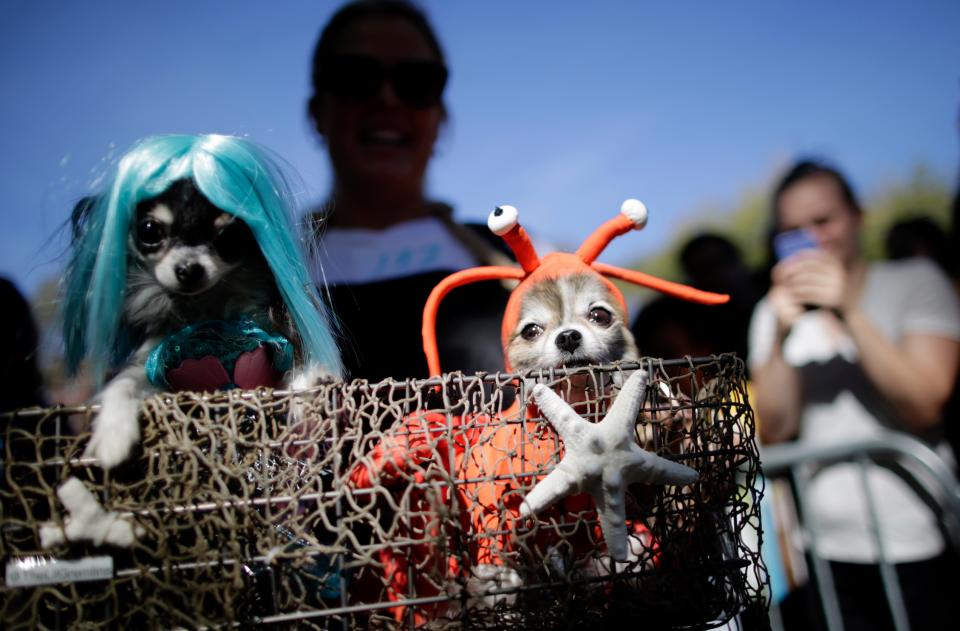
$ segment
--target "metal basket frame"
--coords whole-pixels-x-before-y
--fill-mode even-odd
[[[3,416],[3,480],[0,486],[0,554],[7,568],[0,617],[7,628],[62,628],[75,625],[188,627],[270,623],[319,628],[411,627],[572,628],[585,621],[643,621],[657,628],[711,628],[745,613],[766,612],[766,572],[758,552],[760,480],[753,416],[747,399],[743,365],[734,355],[545,371],[532,374],[447,375],[429,380],[329,383],[305,392],[263,391],[160,394],[142,404],[143,441],[136,458],[106,473],[82,455],[87,436],[66,433],[67,415],[95,416],[96,407],[28,409]],[[506,419],[501,416],[513,397],[525,402],[533,383],[546,383],[561,392],[584,388],[596,395],[582,406],[584,418],[598,421],[628,370],[645,368],[651,376],[636,438],[645,448],[698,469],[701,481],[689,486],[633,489],[630,518],[644,534],[632,563],[614,568],[594,533],[596,518],[589,506],[557,516],[560,509],[506,532],[476,532],[461,516],[477,482],[529,488],[546,470],[468,481],[449,465],[463,448],[456,420],[483,418],[492,425],[515,423],[537,428],[526,439],[553,446],[559,460],[560,442],[544,419]],[[38,541],[43,523],[63,524],[56,488],[71,475],[80,479],[107,509],[145,529],[130,550],[74,543],[43,550]],[[430,457],[408,470],[403,484],[357,488],[348,477],[402,422],[430,410],[447,422],[432,438]],[[112,563],[112,579],[11,586],[10,564],[107,556]],[[521,581],[475,589],[482,576],[469,552],[483,536],[510,539],[497,563],[514,571]],[[405,593],[388,584],[385,559],[407,559]]]

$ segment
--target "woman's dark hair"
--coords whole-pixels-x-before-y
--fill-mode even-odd
[[[348,28],[358,21],[369,18],[395,18],[405,20],[417,29],[441,63],[445,63],[445,57],[437,37],[425,14],[412,3],[402,0],[354,0],[341,7],[330,19],[322,31],[316,45],[312,60],[312,85],[315,93],[319,93],[324,81],[324,61],[329,58],[338,39]]]
[[[785,191],[794,185],[809,178],[825,176],[832,178],[838,186],[845,201],[851,209],[858,213],[861,212],[861,206],[849,182],[839,170],[822,162],[811,160],[804,160],[795,164],[783,177],[774,191],[772,201],[773,219],[775,224],[779,214],[779,201]]]
[[[787,190],[799,182],[812,178],[825,176],[834,180],[840,189],[842,197],[849,207],[857,214],[862,213],[862,208],[856,195],[848,180],[838,169],[820,161],[809,159],[799,161],[783,176],[774,190],[771,200],[770,220],[767,233],[767,260],[765,277],[769,277],[769,272],[777,262],[773,246],[773,239],[779,231],[779,225],[780,199]]]

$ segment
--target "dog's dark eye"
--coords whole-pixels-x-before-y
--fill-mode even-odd
[[[137,237],[141,244],[148,246],[155,246],[160,244],[164,239],[166,235],[166,231],[165,227],[162,223],[152,219],[145,219],[139,223],[137,230]]]
[[[529,323],[522,329],[521,334],[522,338],[526,340],[532,340],[540,336],[543,332],[543,327],[537,324],[533,323]]]
[[[601,307],[594,307],[589,314],[589,321],[600,326],[605,327],[609,326],[613,322],[613,317],[610,311]]]

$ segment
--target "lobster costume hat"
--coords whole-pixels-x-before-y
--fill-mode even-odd
[[[609,288],[625,314],[626,303],[621,292],[609,279],[615,278],[655,290],[670,296],[697,303],[715,305],[728,302],[730,296],[698,290],[688,286],[663,280],[647,274],[598,262],[597,258],[614,238],[634,230],[641,230],[647,224],[648,212],[646,206],[637,199],[627,199],[621,206],[620,214],[602,225],[586,239],[575,253],[553,252],[540,259],[528,235],[520,225],[517,208],[505,205],[497,207],[488,217],[488,225],[492,232],[502,237],[514,253],[521,267],[491,266],[471,268],[452,274],[439,283],[430,294],[424,309],[422,334],[425,352],[431,376],[439,376],[441,372],[436,336],[436,317],[440,302],[454,288],[479,281],[512,279],[520,282],[509,298],[502,326],[502,342],[505,352],[512,333],[518,323],[523,296],[532,288],[543,281],[578,274],[595,275]]]

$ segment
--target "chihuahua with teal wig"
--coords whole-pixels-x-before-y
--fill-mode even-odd
[[[80,206],[74,217],[74,246],[65,280],[64,335],[68,368],[73,372],[88,358],[101,405],[86,452],[108,469],[125,460],[140,439],[139,406],[146,396],[160,390],[209,390],[271,386],[298,390],[315,384],[319,379],[342,377],[342,368],[332,320],[311,280],[297,223],[293,220],[290,190],[277,161],[255,144],[240,138],[218,135],[170,135],[142,139],[120,160],[105,188]]]

